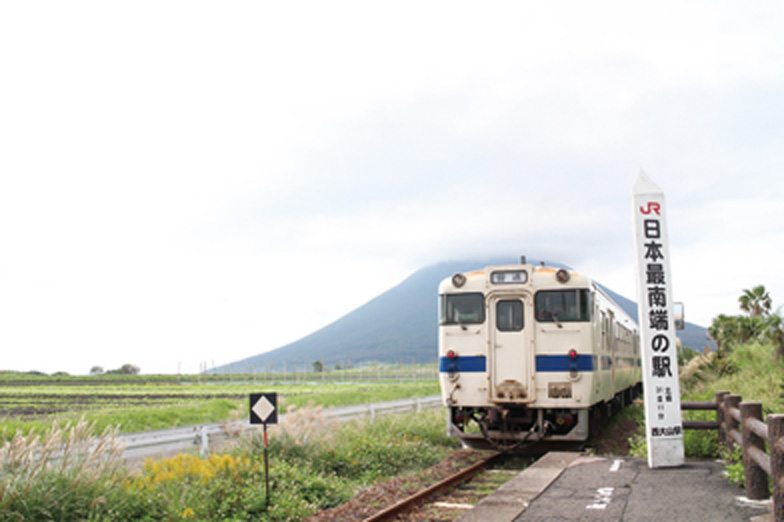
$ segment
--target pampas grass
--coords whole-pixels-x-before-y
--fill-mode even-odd
[[[77,517],[103,502],[100,492],[125,478],[122,444],[117,437],[118,428],[107,427],[99,437],[93,437],[94,425],[83,420],[73,425],[69,423],[61,426],[55,423],[45,435],[41,436],[31,431],[26,434],[18,430],[10,440],[5,441],[0,448],[0,518],[34,519],[73,515]],[[76,513],[63,512],[64,506],[72,506]]]

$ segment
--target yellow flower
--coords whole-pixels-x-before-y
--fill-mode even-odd
[[[193,518],[195,517],[195,513],[193,509],[189,507],[183,511],[182,518]]]

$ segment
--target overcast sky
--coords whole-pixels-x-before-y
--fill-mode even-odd
[[[737,298],[744,288],[765,284],[776,307],[784,305],[784,9],[779,2],[451,2],[154,2],[2,2],[0,14],[0,369],[85,373],[97,364],[109,370],[130,362],[146,373],[190,373],[273,349],[304,336],[355,309],[424,266],[451,259],[526,255],[566,263],[636,301],[630,195],[640,168],[666,193],[674,295],[686,305],[687,320],[707,326],[718,313],[738,314]]]

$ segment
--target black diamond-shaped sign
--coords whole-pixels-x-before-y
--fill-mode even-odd
[[[258,393],[256,394],[250,394],[250,424],[277,424],[278,415],[277,408],[277,393]]]

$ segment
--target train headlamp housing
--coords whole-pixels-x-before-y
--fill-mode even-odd
[[[572,382],[549,382],[548,385],[548,398],[561,398],[570,399],[573,397]]]
[[[459,366],[457,362],[458,355],[453,349],[449,349],[445,354],[446,360],[445,368],[446,368],[449,381],[456,385],[457,388],[460,385],[456,384],[460,376],[460,374],[458,370]]]
[[[453,275],[451,280],[453,285],[457,288],[461,287],[465,284],[467,279],[465,275],[461,273],[457,273]]]
[[[567,270],[563,269],[558,269],[555,275],[556,276],[556,280],[560,283],[565,283],[569,281],[570,277],[569,273]]]
[[[579,379],[579,366],[578,361],[579,355],[576,349],[572,348],[568,351],[569,365],[569,373],[570,379],[575,380]]]

